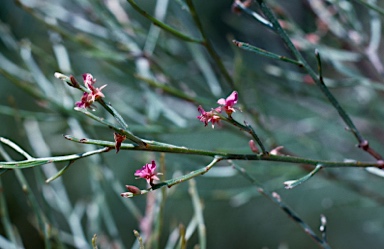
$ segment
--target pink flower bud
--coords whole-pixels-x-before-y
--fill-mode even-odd
[[[127,190],[133,194],[140,194],[141,192],[141,190],[135,186],[131,185],[127,185],[125,186]]]
[[[250,149],[251,147],[252,152],[257,153],[259,153],[259,151],[254,141],[252,140],[250,140],[249,143]]]

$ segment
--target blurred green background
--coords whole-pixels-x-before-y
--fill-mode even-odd
[[[133,9],[128,2],[115,0],[31,1],[4,0],[0,9],[0,136],[10,139],[35,157],[63,155],[87,151],[96,148],[64,140],[63,134],[113,141],[113,132],[73,110],[74,103],[80,99],[82,93],[67,86],[53,76],[55,72],[73,75],[80,81],[82,73],[91,73],[97,80],[97,86],[108,84],[104,91],[106,98],[126,119],[132,131],[140,137],[188,147],[250,154],[247,135],[226,124],[221,127],[206,127],[196,119],[198,104],[202,104],[206,110],[216,106],[217,99],[228,96],[233,90],[238,91],[243,112],[236,112],[233,117],[240,122],[246,121],[253,125],[269,150],[280,145],[293,154],[307,158],[340,161],[347,159],[372,161],[371,157],[357,147],[353,135],[347,131],[337,113],[300,68],[239,49],[230,40],[236,39],[278,54],[292,57],[278,36],[246,14],[234,13],[231,9],[232,1],[194,1],[197,12],[208,37],[234,81],[234,89],[203,46],[183,41],[157,28]],[[49,165],[22,170],[41,212],[45,215],[52,229],[52,248],[91,248],[92,234],[98,234],[99,248],[139,248],[132,230],[137,229],[143,234],[135,210],[144,215],[152,198],[154,213],[158,212],[161,190],[156,191],[156,196],[138,196],[129,200],[119,197],[126,183],[145,188],[145,182],[134,178],[134,171],[154,159],[159,162],[162,157],[159,153],[124,151],[112,152],[79,160],[59,179],[47,185],[44,181],[66,164]],[[292,39],[316,70],[314,48],[320,49],[326,83],[372,146],[379,152],[383,149],[383,83],[381,27],[382,16],[353,1],[269,1]],[[270,191],[275,191],[313,229],[318,232],[321,213],[327,217],[327,238],[333,248],[383,248],[383,179],[358,168],[325,169],[307,182],[291,190],[285,190],[283,182],[301,177],[308,172],[303,166],[275,162],[239,161],[238,165],[243,167]],[[278,207],[258,193],[256,189],[225,162],[221,162],[209,174],[196,178],[197,189],[202,202],[208,248],[317,248],[316,243]],[[25,248],[44,248],[46,244],[37,227],[36,214],[14,171],[1,174],[2,208],[1,238],[10,239],[4,226],[5,217],[9,217],[17,238]],[[194,214],[188,183],[183,183],[167,190],[158,248],[167,248],[173,231],[192,223]],[[176,29],[197,38],[201,37],[184,1],[137,1],[140,7]],[[163,157],[166,166],[165,179],[201,168],[211,162],[205,157],[167,154]],[[204,103],[191,103],[173,96],[138,79],[136,75],[149,78],[195,97],[203,99]],[[187,248],[192,248],[199,243],[197,231],[193,229]],[[94,114],[113,120],[102,108],[98,107]],[[21,156],[2,145],[14,160],[23,160]],[[379,60],[367,52],[371,45]],[[259,11],[256,3],[249,8]],[[10,216],[4,213],[5,206]]]

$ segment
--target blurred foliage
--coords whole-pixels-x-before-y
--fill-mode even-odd
[[[106,98],[126,119],[131,131],[143,138],[194,148],[242,153],[250,153],[248,142],[250,138],[228,124],[212,129],[196,120],[198,104],[208,110],[216,105],[217,99],[227,96],[235,89],[239,92],[239,102],[243,111],[233,114],[238,121],[245,120],[253,126],[269,151],[280,144],[290,153],[307,158],[340,161],[347,159],[373,161],[370,155],[357,147],[353,135],[347,131],[337,112],[329,103],[304,70],[297,66],[242,50],[231,43],[235,39],[289,58],[294,58],[279,37],[249,15],[232,10],[232,1],[194,1],[198,17],[207,36],[226,70],[222,69],[207,47],[196,42],[188,42],[160,28],[134,10],[128,2],[116,0],[73,0],[69,1],[5,0],[0,9],[0,92],[1,136],[12,140],[34,157],[43,157],[70,154],[93,150],[95,146],[78,144],[65,140],[62,134],[113,141],[113,132],[73,110],[74,103],[80,99],[82,93],[54,78],[54,72],[60,72],[80,78],[82,73],[92,73],[99,85],[108,84],[104,91]],[[79,160],[61,177],[49,184],[44,181],[67,164],[61,163],[27,169],[2,172],[0,204],[2,224],[0,228],[0,247],[10,248],[12,242],[24,248],[92,248],[91,239],[96,233],[98,248],[140,248],[132,230],[139,230],[147,248],[177,248],[181,224],[186,227],[187,249],[200,243],[195,197],[201,198],[208,248],[313,248],[317,245],[273,203],[262,197],[258,191],[231,168],[228,163],[222,162],[206,175],[196,178],[195,194],[190,194],[194,184],[184,183],[168,189],[129,199],[119,197],[125,184],[133,184],[145,189],[144,181],[136,181],[133,175],[136,169],[153,159],[165,161],[165,179],[203,167],[210,161],[200,156],[165,154],[150,152],[121,151],[118,155],[112,152]],[[377,152],[383,151],[383,67],[380,56],[383,52],[382,33],[382,15],[364,1],[324,0],[276,1],[266,2],[272,7],[290,38],[315,70],[317,66],[314,50],[318,49],[322,59],[325,82],[342,106],[352,118],[359,130]],[[270,191],[275,191],[315,231],[320,225],[320,214],[327,216],[327,239],[334,248],[383,248],[384,219],[379,215],[384,201],[382,178],[359,168],[339,168],[325,169],[305,183],[292,190],[285,190],[282,182],[304,176],[308,170],[305,166],[276,162],[243,161],[236,162]],[[181,33],[200,41],[205,38],[197,27],[185,0],[136,1],[142,9]],[[155,218],[151,241],[144,236],[143,216]],[[112,118],[99,106],[94,113],[112,122]],[[21,160],[20,155],[3,146],[13,160]],[[190,97],[188,101],[168,91],[167,87]],[[261,13],[257,3],[253,3],[248,9]],[[375,6],[384,6],[383,1],[369,1]],[[41,230],[42,223],[50,226]]]

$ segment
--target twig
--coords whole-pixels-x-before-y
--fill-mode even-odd
[[[192,198],[192,201],[195,215],[198,223],[199,243],[199,248],[201,249],[205,249],[206,247],[206,228],[204,222],[203,211],[203,207],[197,191],[196,185],[196,181],[192,178],[189,182],[189,192]]]
[[[368,2],[369,1],[363,0],[353,0],[358,3],[359,3],[364,6],[377,12],[382,15],[384,15],[384,9],[379,7],[378,6]]]
[[[192,42],[196,43],[203,44],[203,41],[192,38],[191,37],[180,32],[166,24],[160,21],[149,14],[138,6],[134,0],[127,0],[136,11],[145,17],[164,30],[169,33],[180,39],[184,40],[188,42]]]
[[[304,68],[308,73],[322,92],[334,107],[337,111],[347,126],[354,135],[360,144],[364,140],[360,133],[357,129],[352,121],[349,116],[340,105],[336,99],[331,93],[324,83],[320,81],[320,80],[315,72],[301,54],[296,48],[285,31],[281,26],[278,21],[276,17],[269,7],[266,5],[264,0],[256,0],[259,4],[262,11],[270,21],[273,25],[277,33],[281,38],[290,50],[295,56],[298,61],[301,62]]]
[[[121,128],[117,127],[111,123],[110,123],[103,118],[97,116],[88,111],[87,109],[83,108],[75,108],[75,110],[76,110],[83,113],[89,117],[113,129],[120,134],[125,135],[127,139],[128,139],[142,147],[146,147],[146,143],[141,139],[131,133],[131,132],[124,128]]]
[[[21,161],[1,162],[0,163],[0,169],[21,169],[34,167],[50,163],[57,162],[61,162],[77,160],[82,158],[101,153],[106,152],[107,152],[112,148],[108,147],[103,148],[87,152],[74,154],[70,155],[51,157],[33,158]]]
[[[369,146],[369,142],[363,138],[357,130],[358,129],[354,128],[356,130],[350,130],[351,127],[349,127],[349,130],[357,137],[359,142],[358,147],[362,149],[371,155],[376,159],[378,160],[382,160],[383,159],[382,156]],[[325,84],[323,80],[322,69],[322,65],[319,51],[316,48],[315,53],[315,54],[318,66],[319,77],[319,81],[322,86],[326,89],[328,89]],[[346,115],[343,117],[347,118],[349,118],[347,114],[342,112],[342,113],[339,112],[340,115]],[[379,163],[383,164],[383,162],[379,162]]]
[[[317,236],[315,232],[292,210],[288,207],[288,205],[283,202],[280,196],[276,193],[275,192],[271,193],[264,189],[262,185],[260,184],[249,174],[244,169],[230,161],[230,162],[235,169],[245,178],[253,184],[262,195],[277,205],[283,211],[295,222],[302,228],[304,232],[310,236],[319,246],[325,249],[329,249],[331,248],[329,244],[324,240]]]
[[[258,136],[252,127],[248,123],[244,121],[244,124],[246,125],[243,125],[232,118],[232,116],[230,116],[227,118],[221,115],[220,114],[221,119],[230,123],[244,131],[248,133],[253,137],[260,147],[261,150],[263,154],[268,154],[268,153],[260,138]]]
[[[301,178],[296,180],[292,180],[284,182],[285,188],[287,189],[291,189],[303,183],[308,180],[318,172],[322,169],[322,165],[317,165],[314,170],[313,170],[308,174]]]
[[[234,6],[240,8],[240,9],[254,18],[260,23],[264,25],[272,30],[274,30],[274,28],[273,24],[264,18],[260,15],[246,7],[240,0],[235,0],[234,2]]]
[[[182,154],[199,155],[201,156],[218,157],[222,160],[226,159],[239,160],[255,160],[266,161],[283,162],[299,164],[320,165],[325,168],[330,167],[330,168],[339,167],[358,167],[362,168],[371,167],[382,167],[381,162],[376,162],[346,161],[341,162],[339,161],[335,161],[317,160],[298,157],[282,155],[262,154],[238,154],[215,151],[193,149],[185,147],[151,141],[147,140],[142,140],[148,145],[144,148],[134,144],[124,143],[121,144],[121,150],[132,150],[145,151],[164,152]],[[114,148],[115,144],[114,142],[99,140],[95,140],[86,138],[80,139],[68,135],[64,135],[65,138],[71,141],[87,144],[93,144],[107,147]],[[0,162],[0,169],[2,165]]]
[[[209,54],[210,54],[226,80],[230,85],[230,86],[233,90],[235,88],[233,80],[229,73],[225,67],[222,61],[210,42],[206,33],[198,16],[192,0],[186,0],[186,2],[188,6],[193,19],[202,36],[204,41],[202,43],[206,48]]]
[[[278,55],[274,53],[267,51],[251,45],[247,43],[242,42],[235,40],[231,41],[238,47],[242,49],[257,53],[257,54],[274,59],[280,60],[286,62],[296,65],[300,67],[303,67],[302,63],[298,61],[288,58],[284,56]]]

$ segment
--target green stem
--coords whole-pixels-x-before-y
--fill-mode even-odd
[[[209,103],[211,102],[207,100],[200,97],[192,97],[192,96],[181,91],[173,87],[157,82],[152,79],[144,77],[139,75],[135,75],[136,78],[144,82],[153,87],[154,87],[158,88],[171,95],[183,100],[194,103],[195,104]]]
[[[96,154],[97,154],[109,151],[112,148],[108,147],[104,147],[106,148],[103,148],[87,152],[69,155],[52,157],[38,158],[32,158],[25,160],[20,161],[0,162],[0,169],[21,169],[34,167],[50,163],[57,162],[63,162],[76,160]]]
[[[195,215],[197,220],[198,225],[199,243],[199,248],[201,249],[205,249],[207,248],[206,243],[206,227],[204,222],[203,211],[203,206],[200,199],[197,189],[196,185],[196,181],[192,178],[189,182],[189,192],[191,196]]]
[[[192,38],[180,32],[166,24],[160,21],[154,17],[149,14],[138,6],[134,0],[127,0],[136,11],[151,21],[152,21],[153,24],[161,28],[167,32],[173,35],[178,38],[186,41],[191,42],[202,44],[203,44],[203,41]]]
[[[124,120],[120,114],[113,108],[111,104],[107,103],[102,99],[98,99],[97,101],[115,118],[125,131],[128,127],[128,125]]]
[[[197,176],[202,175],[206,173],[217,163],[223,159],[217,155],[211,162],[211,163],[204,167],[198,170],[193,171],[187,174],[180,177],[171,179],[159,184],[164,185],[164,184],[169,188],[175,185],[189,180]]]
[[[209,40],[207,35],[198,16],[192,0],[186,0],[186,2],[188,6],[193,19],[202,36],[204,41],[202,43],[206,48],[208,52],[212,57],[221,72],[226,80],[230,85],[231,89],[235,89],[235,86],[233,80],[223,63],[219,56],[214,49],[213,46]]]
[[[6,237],[8,238],[13,245],[13,247],[9,246],[11,249],[16,248],[14,249],[19,248],[17,241],[17,237],[16,235],[17,231],[15,227],[13,227],[8,210],[5,196],[4,191],[0,191],[0,219],[4,229]],[[0,188],[3,189],[1,178],[0,179]]]
[[[79,111],[83,113],[89,117],[105,125],[119,133],[125,135],[127,138],[128,139],[142,147],[145,147],[146,145],[143,141],[143,140],[136,136],[126,129],[122,128],[120,128],[111,123],[110,123],[103,118],[101,118],[93,114],[84,108],[76,108],[75,110]]]
[[[302,63],[298,61],[288,58],[284,56],[278,55],[274,53],[267,51],[251,45],[247,43],[241,42],[235,40],[231,41],[238,47],[242,49],[250,51],[261,55],[267,57],[274,59],[277,59],[286,62],[296,65],[300,67],[303,67]]]
[[[313,170],[309,173],[303,177],[299,179],[296,180],[292,180],[284,182],[285,188],[287,189],[291,189],[303,183],[308,180],[323,168],[322,165],[317,165],[314,170]]]
[[[304,222],[287,204],[283,202],[280,196],[275,192],[271,193],[268,191],[249,174],[245,170],[245,169],[231,162],[232,166],[245,178],[253,184],[257,188],[258,192],[271,201],[275,204],[283,211],[295,222],[320,246],[325,249],[329,249],[331,248],[329,244],[318,236],[316,234],[309,226],[309,225]]]
[[[277,18],[268,6],[266,5],[264,0],[257,0],[259,4],[262,11],[272,24],[277,33],[282,39],[289,49],[295,56],[298,61],[301,62],[304,68],[315,82],[320,89],[337,111],[349,129],[354,135],[360,144],[364,141],[364,140],[360,133],[357,129],[352,121],[349,116],[340,105],[336,99],[331,93],[324,83],[320,80],[315,72],[301,54],[296,48],[285,31],[280,25]]]
[[[384,16],[384,9],[377,6],[366,1],[362,0],[354,0],[354,1],[359,3],[364,6],[375,11]]]
[[[142,140],[148,145],[145,147],[140,147],[134,144],[122,143],[120,149],[123,150],[151,151],[156,152],[160,152],[195,155],[214,157],[219,157],[223,160],[229,159],[236,160],[246,160],[265,161],[282,162],[300,164],[307,164],[315,166],[321,164],[323,168],[330,167],[358,167],[362,168],[371,167],[380,167],[381,165],[376,162],[372,162],[348,161],[344,162],[320,160],[309,159],[298,157],[282,155],[262,154],[237,154],[215,151],[192,149],[185,147],[151,141],[147,140]],[[69,140],[80,143],[97,145],[114,148],[116,143],[107,141],[87,139],[80,139],[65,135],[64,137]]]
[[[221,119],[230,123],[244,131],[248,132],[256,141],[260,147],[261,150],[263,154],[268,154],[268,153],[260,138],[258,136],[254,130],[250,125],[245,122],[244,121],[245,125],[243,125],[238,122],[231,117],[231,116],[227,118],[219,114],[216,115],[218,115],[222,118]]]
[[[270,22],[255,12],[249,9],[245,6],[244,5],[241,1],[237,0],[234,3],[236,7],[240,8],[243,11],[254,18],[259,22],[272,30],[274,30],[274,28],[271,22]]]

